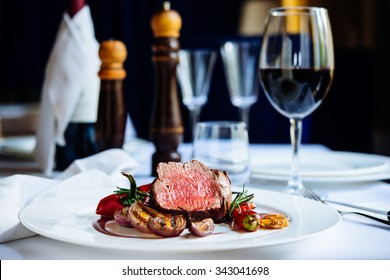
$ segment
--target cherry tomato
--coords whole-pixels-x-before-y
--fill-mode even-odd
[[[241,214],[242,213],[246,213],[244,212],[250,211],[255,208],[255,204],[252,202],[246,202],[241,204],[233,210],[232,217],[235,218]]]
[[[235,223],[237,224],[239,228],[248,231],[257,231],[260,227],[260,216],[257,212],[250,210],[245,212],[241,212],[238,216],[234,218]]]

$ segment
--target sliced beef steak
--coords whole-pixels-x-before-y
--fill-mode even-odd
[[[176,163],[172,162],[166,163],[160,163],[157,167],[158,178],[154,180],[151,190],[151,204],[160,211],[185,215],[190,221],[198,221],[207,218],[212,218],[216,223],[224,218],[230,206],[232,197],[231,186],[230,180],[225,172],[217,170],[212,170],[202,163],[196,160],[184,163]]]

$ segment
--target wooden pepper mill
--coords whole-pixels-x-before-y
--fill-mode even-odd
[[[155,73],[155,92],[151,123],[151,139],[155,146],[156,150],[152,157],[152,176],[157,176],[156,169],[158,163],[172,161],[177,162],[181,162],[181,156],[177,151],[178,146],[182,142],[184,130],[181,114],[177,87],[176,70],[178,62],[178,53],[180,46],[178,38],[182,23],[180,15],[175,11],[170,9],[170,2],[164,2],[162,10],[154,14],[151,21],[151,25],[154,35],[154,42],[152,48],[152,61],[154,65]]]
[[[99,151],[100,151],[112,148],[122,148],[124,141],[125,128],[127,115],[123,91],[123,81],[126,76],[126,72],[123,68],[123,64],[127,56],[127,52],[125,44],[123,42],[116,40],[111,40],[107,41],[103,41],[100,45],[99,56],[102,62],[100,71],[98,72],[101,82],[98,111],[98,117],[96,125],[96,139]]]

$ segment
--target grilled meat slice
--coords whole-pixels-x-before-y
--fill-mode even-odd
[[[160,163],[157,167],[158,176],[154,181],[151,188],[151,198],[150,205],[162,212],[183,215],[190,221],[199,221],[207,218],[211,218],[216,222],[221,221],[225,216],[230,206],[232,197],[231,186],[230,179],[225,172],[218,170],[212,170],[198,160],[193,160],[185,163],[177,163],[173,162],[165,163]]]

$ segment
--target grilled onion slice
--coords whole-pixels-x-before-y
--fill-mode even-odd
[[[186,225],[186,219],[181,215],[171,216],[173,215],[162,213],[137,201],[130,206],[128,211],[127,218],[134,228],[142,232],[147,233],[153,233],[160,236],[168,237],[172,237],[177,236],[185,229]]]
[[[197,222],[191,222],[190,225],[189,229],[192,234],[199,237],[203,237],[212,234],[215,228],[215,226],[214,221],[210,218],[206,218],[201,221]]]
[[[129,222],[127,218],[128,210],[129,208],[127,207],[122,208],[124,209],[118,210],[114,213],[114,219],[119,225],[123,227],[131,228],[133,227],[131,223]]]
[[[161,215],[154,217],[150,218],[147,225],[150,230],[157,235],[167,237],[175,237],[180,235],[186,227],[186,219],[181,215],[175,215],[173,216],[168,214],[166,215]]]
[[[130,222],[133,227],[142,232],[147,233],[153,233],[149,230],[147,225],[149,220],[151,217],[155,217],[163,214],[156,210],[147,206],[143,204],[139,201],[134,202],[129,208],[127,216],[128,221]]]

